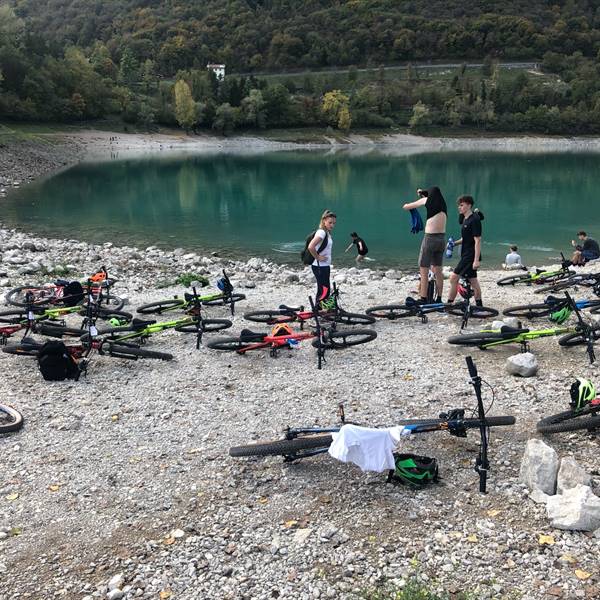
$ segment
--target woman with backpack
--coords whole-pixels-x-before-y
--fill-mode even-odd
[[[325,210],[321,217],[319,227],[308,245],[307,250],[314,259],[312,263],[312,270],[317,283],[316,303],[319,303],[320,308],[325,309],[331,308],[327,303],[330,293],[330,276],[331,260],[333,241],[331,236],[331,232],[336,223],[336,214],[329,210]]]

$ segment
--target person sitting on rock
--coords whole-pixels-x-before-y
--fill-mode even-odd
[[[597,241],[587,236],[586,231],[580,231],[576,234],[580,241],[579,245],[573,240],[571,240],[571,244],[575,249],[571,261],[573,265],[585,265],[588,261],[600,258],[600,248]]]

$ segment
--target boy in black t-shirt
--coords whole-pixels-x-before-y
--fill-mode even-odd
[[[452,303],[456,297],[458,283],[461,276],[467,277],[473,290],[477,306],[482,306],[481,289],[477,277],[477,270],[480,264],[481,256],[481,243],[482,229],[480,217],[473,210],[474,199],[466,195],[459,197],[457,203],[459,215],[463,217],[461,227],[461,238],[455,242],[455,246],[461,245],[461,256],[459,262],[450,277],[450,288],[448,302]]]
[[[368,252],[368,249],[366,244],[362,238],[360,238],[356,232],[351,232],[352,243],[346,248],[345,252],[348,252],[353,245],[356,245],[358,253],[356,259],[357,262],[364,260]]]

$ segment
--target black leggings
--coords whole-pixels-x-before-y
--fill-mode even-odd
[[[317,286],[316,303],[328,298],[330,294],[330,266],[312,266],[312,270],[317,282]]]

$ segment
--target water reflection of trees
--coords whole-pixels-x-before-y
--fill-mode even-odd
[[[323,208],[336,208],[341,237],[355,228],[391,254],[413,252],[420,238],[408,235],[408,219],[401,209],[402,202],[413,199],[416,186],[440,185],[448,201],[450,217],[449,233],[457,229],[453,202],[461,193],[471,193],[486,215],[485,230],[487,242],[522,241],[538,245],[550,245],[549,237],[571,239],[573,230],[599,221],[600,208],[595,200],[599,155],[526,155],[479,153],[434,153],[400,157],[382,156],[375,153],[362,156],[299,152],[286,152],[257,156],[221,155],[131,160],[98,164],[84,164],[10,195],[5,201],[6,218],[60,232],[68,237],[108,240],[126,233],[130,239],[154,242],[175,234],[177,245],[224,245],[229,240],[252,247],[260,243],[266,252],[271,244],[302,239],[316,223]],[[577,209],[585,203],[585,216]]]

